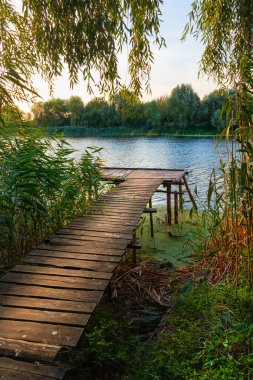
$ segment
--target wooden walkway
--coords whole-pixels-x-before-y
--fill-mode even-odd
[[[29,380],[63,379],[66,371],[60,360],[60,350],[77,346],[90,317],[96,306],[100,301],[117,265],[121,260],[132,238],[144,209],[154,193],[160,185],[180,184],[186,173],[182,170],[134,169],[103,169],[106,178],[125,178],[124,182],[119,183],[114,191],[101,197],[89,210],[89,215],[73,219],[66,227],[50,238],[47,244],[43,244],[31,252],[23,261],[22,265],[17,265],[0,278],[0,379]]]

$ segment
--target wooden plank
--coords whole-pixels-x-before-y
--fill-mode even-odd
[[[145,197],[142,199],[135,199],[133,198],[129,199],[125,199],[120,196],[120,195],[117,197],[112,197],[111,195],[107,195],[105,196],[101,196],[98,201],[95,202],[95,206],[97,204],[119,204],[127,204],[133,207],[138,206],[142,206],[145,201]],[[116,194],[115,192],[114,196]]]
[[[16,321],[4,320],[0,320],[0,337],[3,338],[18,340],[22,340],[31,342],[72,347],[76,346],[83,332],[83,328],[77,327],[66,326],[58,325],[53,325],[36,322],[19,321],[19,323]]]
[[[126,205],[122,205],[122,206],[119,205],[116,207],[108,205],[106,205],[106,206],[102,208],[94,206],[90,207],[88,210],[89,213],[94,213],[98,212],[98,213],[111,215],[114,214],[118,215],[120,213],[124,213],[124,215],[141,215],[144,207],[143,206],[141,207],[132,209]]]
[[[51,275],[20,273],[9,272],[0,278],[0,282],[7,283],[13,283],[22,284],[43,286],[60,288],[73,289],[80,289],[101,290],[105,290],[108,284],[108,280],[88,279],[76,279],[72,277],[63,277]]]
[[[114,221],[119,223],[121,222],[130,225],[135,225],[136,221],[140,220],[139,219],[139,217],[134,217],[130,216],[126,217],[126,215],[122,216],[122,215],[114,215],[109,216],[109,214],[106,219],[107,222],[109,223]],[[86,215],[86,216],[78,218],[73,219],[73,221],[85,221],[87,220],[92,221],[97,221],[98,223],[102,220],[103,222],[105,219],[103,215]]]
[[[59,244],[61,245],[51,244],[43,244],[38,247],[38,249],[43,250],[55,251],[68,252],[73,252],[78,253],[99,255],[114,256],[122,256],[124,252],[124,250],[120,250],[116,248],[112,248],[94,247],[90,247],[85,244],[86,245],[79,246],[73,245],[75,246]]]
[[[149,180],[153,178],[156,179],[160,179],[164,180],[168,178],[171,179],[176,180],[184,174],[186,172],[183,170],[172,170],[174,171],[168,170],[159,170],[149,169],[147,170],[139,169],[133,171],[128,175],[128,179],[147,179]]]
[[[68,245],[66,244],[72,245],[76,245],[78,242],[78,245],[86,245],[86,241],[89,246],[97,247],[101,247],[105,249],[109,248],[116,248],[119,250],[125,250],[125,249],[127,245],[131,240],[131,239],[119,241],[115,242],[116,241],[105,241],[101,240],[97,241],[95,237],[94,241],[93,239],[89,240],[90,238],[85,236],[81,236],[73,234],[61,234],[57,235],[54,235],[50,240],[50,244],[55,244],[53,243]]]
[[[81,236],[85,236],[95,238],[100,238],[101,240],[106,239],[115,239],[119,239],[122,241],[127,241],[132,238],[133,234],[132,233],[126,234],[116,233],[112,231],[113,232],[106,232],[94,231],[96,230],[91,231],[76,229],[70,229],[67,227],[62,229],[58,230],[57,234],[78,234]],[[91,239],[96,241],[98,241],[95,239]]]
[[[116,217],[122,212],[126,217],[130,216],[131,217],[135,217],[137,218],[142,213],[140,209],[140,211],[131,211],[126,209],[122,209],[116,208],[118,209],[106,207],[102,209],[93,207],[92,207],[87,210],[87,215],[97,215],[112,216],[116,216]],[[121,214],[120,216],[122,217]]]
[[[26,372],[30,374],[47,376],[52,379],[62,379],[67,371],[65,367],[59,366],[50,366],[42,365],[38,363],[27,363],[18,361],[8,358],[0,357],[0,369],[8,369],[21,372]]]
[[[131,234],[132,236],[136,228],[132,226],[129,226],[125,227],[121,226],[117,223],[116,225],[109,224],[105,222],[104,224],[97,225],[90,223],[90,226],[89,224],[85,225],[85,223],[79,222],[70,222],[66,227],[66,228],[71,229],[90,231],[104,232],[109,233],[111,232],[115,233],[119,233],[123,236],[123,235],[127,235]]]
[[[74,269],[65,269],[53,267],[44,266],[26,265],[18,265],[11,269],[12,272],[34,273],[47,274],[51,274],[57,276],[65,276],[81,278],[89,278],[106,279],[110,279],[113,273],[87,270],[83,270],[79,268],[78,270]]]
[[[25,296],[16,296],[0,295],[0,305],[4,306],[19,307],[34,309],[46,310],[51,311],[66,311],[76,313],[92,313],[96,307],[96,303],[77,301],[58,300],[54,299],[29,297]]]
[[[125,169],[111,169],[103,168],[99,170],[105,175],[105,176],[114,178],[113,177],[117,178],[120,177],[124,178],[128,176],[131,172],[133,170]]]
[[[146,201],[144,200],[140,200],[136,201],[132,200],[117,199],[113,200],[114,199],[109,199],[107,200],[94,202],[93,207],[102,207],[102,209],[109,206],[117,209],[119,207],[126,207],[127,210],[137,210],[141,209],[146,205]]]
[[[11,320],[20,321],[37,322],[41,322],[45,323],[69,326],[85,326],[90,318],[89,314],[74,313],[66,312],[59,312],[43,310],[30,309],[11,307],[0,306],[0,320]]]
[[[67,236],[63,235],[52,237],[49,243],[51,244],[49,245],[59,245],[68,246],[66,245],[73,246],[79,246],[83,247],[85,243],[85,245],[86,249],[93,248],[98,248],[103,249],[103,245],[103,243],[101,242],[95,242],[91,246],[91,243],[93,242],[82,239],[77,239],[75,235],[71,235]],[[122,245],[117,245],[109,244],[107,242],[107,245],[104,249],[105,250],[117,249],[118,252],[125,252],[125,250],[126,244]],[[73,240],[72,236],[73,237],[75,238]]]
[[[121,259],[121,256],[117,256],[99,255],[93,254],[77,253],[60,251],[48,250],[35,250],[37,251],[32,251],[31,254],[37,256],[43,256],[63,258],[68,259],[89,260],[103,262],[112,262],[119,263]],[[1,282],[1,277],[0,280]]]
[[[89,290],[89,291],[85,290],[81,290],[71,289],[68,290],[64,289],[53,288],[49,288],[38,286],[21,285],[17,284],[13,285],[1,283],[0,286],[0,294],[5,295],[23,296],[34,297],[55,299],[62,300],[76,301],[89,302],[93,302],[97,303],[101,300],[103,293],[102,291]]]
[[[39,343],[29,342],[21,340],[7,339],[0,337],[0,355],[11,356],[20,359],[31,361],[38,361],[41,363],[51,363],[55,360],[59,353],[62,347],[58,346],[51,345],[47,345]]]
[[[81,220],[77,220],[73,219],[68,225],[79,225],[86,226],[92,228],[93,228],[95,224],[97,227],[120,228],[122,227],[122,231],[123,230],[130,228],[135,229],[136,225],[136,219],[135,223],[126,221],[123,218],[122,220],[116,219],[116,220],[100,218],[96,221],[95,219],[94,221],[94,217],[87,216],[85,219]]]
[[[23,261],[24,263],[35,264],[40,264],[44,265],[51,266],[66,268],[74,268],[87,269],[95,271],[106,272],[111,272],[115,269],[116,265],[116,263],[107,263],[94,261],[78,260],[71,260],[67,259],[55,258],[43,256],[36,256],[28,255]]]
[[[47,377],[49,376],[31,374],[26,372],[22,372],[9,369],[1,369],[0,375],[0,379],[3,380],[52,380],[52,377]]]

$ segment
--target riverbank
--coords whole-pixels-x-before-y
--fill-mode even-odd
[[[141,127],[136,128],[128,127],[113,127],[99,128],[85,127],[66,126],[62,127],[47,127],[45,132],[51,135],[56,133],[60,133],[66,137],[127,137],[134,136],[138,137],[143,136],[165,136],[176,137],[180,136],[191,137],[216,137],[220,134],[208,131],[201,129],[193,129],[185,131],[170,131],[168,127],[157,127],[159,128]]]

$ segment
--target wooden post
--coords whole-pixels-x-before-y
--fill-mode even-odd
[[[150,216],[150,230],[151,236],[153,239],[154,235],[154,231],[153,218],[153,214],[151,211]],[[149,208],[152,209],[152,198],[150,198],[149,204]]]
[[[177,224],[178,224],[178,192],[175,191],[174,194],[174,223]]]
[[[188,184],[186,177],[184,176],[183,178],[184,184],[189,195],[189,197],[192,203],[194,208],[197,210],[197,206],[193,196],[192,195],[190,190]]]
[[[172,218],[171,211],[171,184],[167,184],[166,186],[167,190],[167,224],[171,225],[172,220],[170,219],[172,219],[171,216]]]
[[[137,261],[137,258],[136,249],[132,248],[132,261],[135,265]],[[134,232],[132,242],[135,242],[136,240],[136,232]]]
[[[183,196],[182,184],[180,181],[179,184],[179,197],[180,205],[181,207]]]

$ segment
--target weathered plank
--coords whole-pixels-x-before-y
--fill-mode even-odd
[[[132,239],[132,233],[126,234],[117,233],[113,232],[103,232],[91,231],[76,229],[70,229],[67,227],[63,229],[59,229],[58,234],[76,234],[80,236],[86,236],[90,238],[90,237],[95,241],[99,241],[98,238],[102,240],[107,241],[107,239],[109,239],[116,242],[119,238],[121,242],[127,242]]]
[[[59,245],[53,244],[43,244],[38,247],[38,249],[43,250],[55,251],[68,252],[78,253],[99,255],[114,256],[122,256],[124,252],[124,250],[120,250],[116,248],[104,248],[100,246],[96,246],[96,247],[88,245],[85,242],[85,245],[82,244],[81,246],[73,245],[73,246],[69,244],[68,245],[60,244]]]
[[[135,226],[136,222],[141,218],[139,216],[135,216],[135,217],[127,215],[113,215],[109,216],[109,214],[106,219],[107,222],[110,223],[114,221],[115,222],[122,223]],[[90,214],[90,215],[87,214],[86,216],[78,218],[73,219],[73,221],[85,221],[89,219],[89,221],[97,221],[98,223],[101,221],[105,221],[105,219],[104,215],[94,215]]]
[[[83,328],[77,327],[58,325],[53,325],[36,322],[32,322],[20,321],[19,322],[10,320],[0,320],[0,337],[5,338],[46,344],[55,345],[67,346],[72,347],[76,346],[83,332]]]
[[[62,347],[53,345],[48,345],[21,340],[7,339],[0,337],[0,355],[2,355],[16,358],[31,361],[38,361],[42,363],[52,363],[57,357]]]
[[[126,247],[130,240],[124,241],[114,242],[110,241],[106,242],[93,240],[88,240],[88,238],[72,234],[64,235],[59,235],[54,235],[50,240],[50,244],[54,244],[75,245],[83,245],[91,247],[104,247],[105,251],[108,248],[116,248],[119,250],[125,250]]]
[[[81,222],[70,222],[65,228],[72,229],[86,231],[106,232],[107,233],[120,233],[124,239],[125,235],[133,234],[137,226],[133,227],[134,226],[121,227],[118,223],[116,224],[109,224],[105,222],[104,224],[97,225],[94,223],[89,225]]]
[[[31,285],[36,285],[41,286],[71,289],[76,289],[105,290],[108,284],[108,280],[82,279],[78,278],[78,279],[71,277],[61,277],[52,275],[48,275],[27,273],[17,273],[9,272],[0,278],[0,282],[7,283],[13,283]]]
[[[121,256],[111,256],[100,254],[102,255],[91,254],[81,253],[65,252],[61,250],[62,251],[50,250],[36,250],[31,252],[31,254],[37,256],[46,256],[53,257],[70,259],[87,260],[107,262],[113,262],[117,263],[121,260]]]
[[[42,375],[37,375],[25,372],[21,372],[17,370],[16,371],[14,370],[2,368],[0,374],[0,379],[3,380],[52,380],[52,377],[50,377]]]
[[[51,274],[57,276],[67,276],[81,278],[107,279],[111,279],[112,273],[87,270],[79,269],[65,269],[47,266],[25,265],[18,265],[11,269],[11,272],[35,273],[46,274]]]
[[[17,307],[12,307],[0,306],[0,320],[13,320],[17,321],[40,322],[68,326],[85,326],[90,318],[89,314],[74,313],[66,312],[51,311],[45,310],[28,309]]]
[[[34,264],[38,264],[52,266],[66,268],[76,268],[87,269],[95,271],[106,272],[112,272],[115,268],[117,264],[116,263],[100,262],[96,261],[80,260],[75,259],[75,260],[66,259],[49,257],[43,256],[35,256],[29,255],[24,259],[24,263]]]
[[[63,289],[46,287],[36,286],[23,285],[15,284],[12,287],[10,284],[0,283],[0,294],[5,295],[9,295],[35,297],[55,299],[62,300],[79,301],[88,302],[93,302],[98,303],[101,299],[103,293],[102,291],[88,290]]]
[[[47,376],[52,379],[62,379],[66,372],[66,368],[59,366],[50,366],[42,365],[38,363],[32,364],[34,363],[26,363],[7,358],[2,357],[1,359],[0,357],[0,369],[7,369],[15,371],[24,372],[31,374],[38,375]]]
[[[34,309],[53,311],[66,311],[76,313],[86,313],[91,314],[94,310],[96,306],[96,303],[77,301],[60,300],[54,299],[29,297],[25,296],[16,296],[0,295],[0,305],[4,306],[19,307]]]

